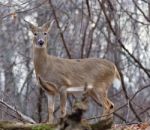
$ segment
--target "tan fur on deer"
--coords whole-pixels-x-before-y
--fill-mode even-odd
[[[81,87],[79,88],[84,87],[85,83],[86,83],[92,88],[91,92],[91,96],[98,102],[102,102],[101,103],[104,109],[103,111],[103,115],[106,115],[112,112],[113,112],[114,106],[112,102],[108,99],[107,94],[109,88],[113,83],[116,79],[120,80],[120,76],[116,67],[113,63],[108,60],[104,59],[96,58],[78,59],[69,59],[59,58],[54,56],[48,55],[47,50],[47,44],[48,34],[47,34],[51,27],[53,22],[51,23],[49,22],[40,27],[37,27],[30,23],[28,23],[34,35],[33,40],[33,59],[35,71],[37,76],[39,75],[41,78],[48,82],[53,84],[59,92],[60,97],[61,112],[62,116],[65,116],[66,112],[65,107],[66,109],[67,92],[67,88],[76,87],[76,88]],[[49,113],[53,114],[54,108],[54,97],[53,100],[49,100],[49,106],[50,110]],[[47,92],[49,95],[54,96],[54,94],[50,94],[51,92]],[[49,86],[53,87],[50,85],[45,85],[48,87]],[[50,91],[50,89],[45,90]]]

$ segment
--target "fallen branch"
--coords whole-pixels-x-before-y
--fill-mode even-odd
[[[0,121],[0,130],[51,130],[55,127],[53,125],[45,124],[36,124],[24,123],[20,122],[8,121]]]
[[[36,124],[27,123],[11,121],[0,121],[0,130],[108,130],[106,129],[112,130],[110,129],[113,123],[113,121],[112,119],[104,120],[98,122],[94,124],[89,124],[85,121],[79,121],[81,120],[78,117],[79,116],[80,116],[82,110],[78,111],[77,111],[66,117],[62,119],[62,121],[57,124],[38,123]],[[79,119],[78,121],[77,119],[78,119]]]
[[[32,123],[36,123],[33,119],[27,116],[21,112],[19,111],[15,108],[11,106],[2,100],[0,98],[0,103],[10,109],[16,113],[17,113],[17,114],[20,118],[21,120],[27,122]]]

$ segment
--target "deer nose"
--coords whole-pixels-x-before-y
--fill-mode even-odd
[[[40,39],[38,40],[38,44],[42,46],[44,44],[44,40]]]

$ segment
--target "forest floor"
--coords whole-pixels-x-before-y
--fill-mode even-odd
[[[138,124],[133,124],[129,125],[123,124],[125,125],[119,124],[117,124],[113,125],[112,129],[110,130],[150,130],[150,123],[142,123]]]
[[[20,122],[4,121],[0,121],[0,130],[50,130],[52,128],[53,130],[57,129],[55,125],[43,124],[42,123],[40,124],[36,123],[38,124],[33,124]],[[139,124],[133,124],[129,125],[125,124],[114,124],[111,129],[108,130],[150,130],[150,123],[141,123]],[[70,128],[66,130],[86,130],[84,128],[86,127],[78,127],[80,128],[76,127],[79,129],[73,129],[73,127],[68,127]],[[104,129],[99,128],[97,129],[96,126],[94,130],[104,130]],[[80,126],[79,124],[78,126]],[[65,130],[67,129],[63,129]]]

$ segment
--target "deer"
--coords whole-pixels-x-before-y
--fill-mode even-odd
[[[108,117],[106,115],[113,115],[110,113],[113,113],[114,109],[114,105],[110,99],[108,98],[108,94],[107,94],[109,89],[113,84],[118,86],[119,84],[120,86],[120,76],[117,68],[115,64],[112,62],[106,59],[100,58],[93,58],[75,59],[71,59],[56,57],[58,56],[49,55],[47,51],[48,43],[48,34],[51,29],[53,25],[54,21],[49,21],[47,22],[41,26],[36,26],[33,24],[29,22],[27,22],[31,32],[33,33],[33,44],[32,42],[33,50],[33,61],[36,77],[39,84],[44,90],[45,91],[48,98],[48,121],[52,123],[54,119],[53,115],[55,102],[55,97],[59,95],[60,97],[60,105],[61,117],[64,117],[66,115],[66,111],[67,99],[68,93],[84,92],[84,87],[86,83],[88,88],[90,88],[89,95],[90,96],[98,103],[102,105],[103,110],[102,117],[104,118]],[[40,79],[38,78],[41,77]]]

